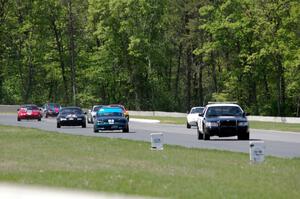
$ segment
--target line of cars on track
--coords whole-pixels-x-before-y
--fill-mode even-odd
[[[204,107],[193,107],[187,116],[187,122],[186,124],[187,128],[191,128],[191,126],[196,126],[197,130],[197,135],[199,140],[203,139],[205,140],[209,140],[211,136],[228,137],[233,136],[237,136],[239,140],[249,140],[249,124],[246,116],[250,115],[244,111],[239,105],[233,102],[229,103],[211,102]]]
[[[42,117],[56,116],[57,124],[57,128],[64,126],[82,126],[82,128],[86,128],[86,121],[89,123],[93,123],[93,131],[97,132],[100,130],[121,130],[124,132],[129,132],[129,113],[123,106],[118,104],[104,105],[95,105],[87,113],[78,107],[68,107],[62,108],[59,104],[49,103],[40,108],[33,104],[25,105],[21,105],[18,111],[18,115],[17,120],[20,121],[23,119],[36,119],[40,122]],[[237,136],[239,140],[249,140],[249,124],[246,116],[248,115],[237,103],[214,103],[210,103],[204,107],[193,107],[187,116],[187,121],[186,125],[188,129],[192,126],[196,126],[198,139],[209,140],[211,136],[227,137],[232,136]]]
[[[28,104],[22,105],[18,109],[17,121],[33,119],[40,121],[44,115],[45,118],[52,117],[56,117],[57,128],[61,128],[61,126],[82,126],[82,128],[86,128],[86,120],[89,123],[93,123],[93,131],[96,132],[104,130],[121,130],[124,132],[129,132],[129,115],[128,111],[124,106],[119,104],[101,105],[97,105],[93,106],[91,110],[88,111],[88,114],[79,107],[62,107],[56,103],[47,103],[40,108],[36,105],[32,104]]]

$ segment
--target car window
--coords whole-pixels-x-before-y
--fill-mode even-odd
[[[193,108],[191,111],[191,113],[202,113],[204,108],[199,108],[201,107],[197,108]]]
[[[56,104],[49,104],[49,108],[51,109],[60,108],[60,105]]]
[[[62,114],[82,114],[82,110],[73,108],[74,109],[64,109],[62,110]]]
[[[35,106],[26,106],[26,109],[29,110],[39,110],[39,108]]]
[[[243,112],[242,111],[239,107],[233,106],[219,106],[217,107],[210,107],[207,109],[206,116],[208,117],[225,116],[242,116]]]
[[[97,106],[95,107],[94,107],[93,111],[97,112],[102,106]]]
[[[103,117],[108,116],[121,116],[119,117],[123,116],[123,113],[119,112],[99,112],[98,111],[97,116]]]

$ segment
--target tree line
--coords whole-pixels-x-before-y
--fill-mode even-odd
[[[300,4],[298,0],[46,0],[0,0],[0,103],[6,104],[58,102],[64,105],[76,105],[88,107],[95,104],[123,103],[130,109],[141,110],[185,111],[193,106],[204,105],[209,101],[236,101],[247,111],[254,115],[300,116]]]

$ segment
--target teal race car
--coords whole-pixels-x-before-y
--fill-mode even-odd
[[[124,132],[129,132],[129,126],[128,121],[125,116],[122,109],[117,107],[102,107],[102,108],[98,110],[94,123],[94,128],[93,128],[95,133],[104,130],[121,130]]]

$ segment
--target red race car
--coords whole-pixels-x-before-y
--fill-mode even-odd
[[[25,105],[21,105],[19,109],[17,110],[18,112],[17,120],[20,121],[23,119],[38,119],[36,120],[41,121],[42,115],[41,111],[36,105],[32,104],[27,104]]]

